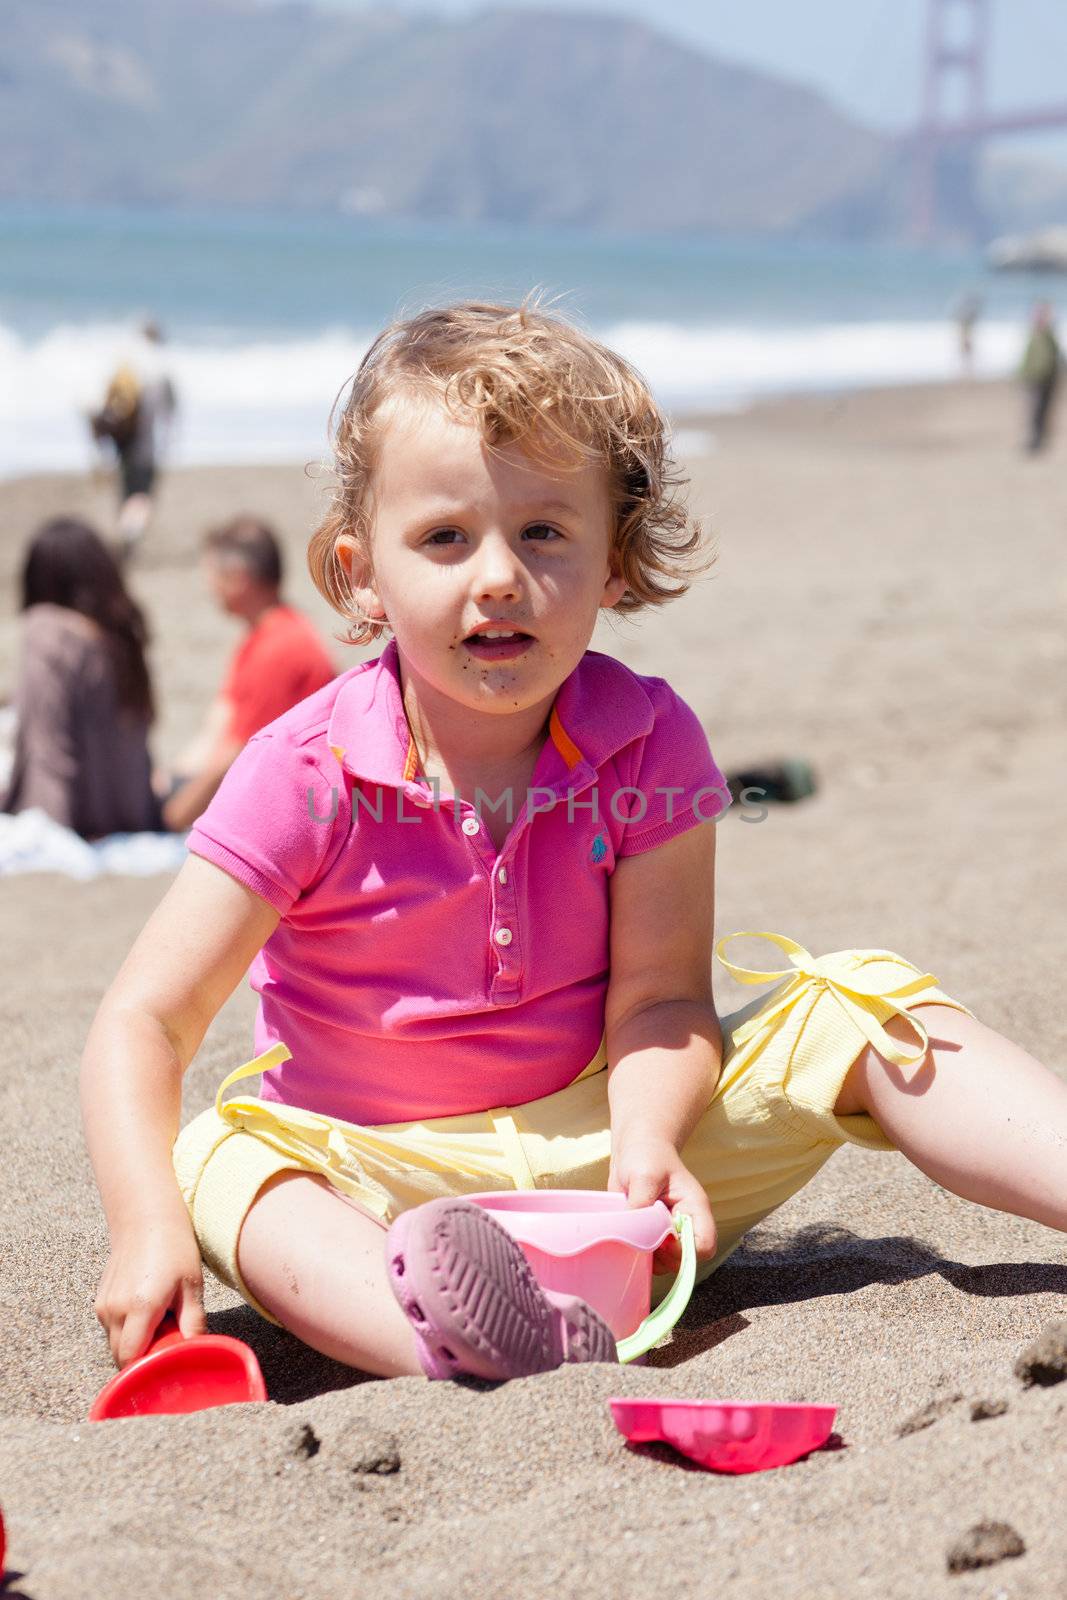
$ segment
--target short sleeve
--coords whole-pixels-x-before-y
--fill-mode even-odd
[[[256,892],[284,916],[330,866],[346,832],[350,806],[342,774],[334,759],[305,745],[295,745],[285,733],[264,732],[253,737],[233,762],[215,795],[188,835],[187,847]]]
[[[727,783],[712,754],[706,733],[697,715],[663,679],[645,680],[654,703],[655,722],[643,741],[627,803],[628,819],[615,855],[623,857],[641,854],[702,823],[721,816],[732,802]]]
[[[333,665],[313,634],[303,629],[299,620],[280,623],[272,630],[253,630],[244,648],[235,658],[224,690],[232,706],[229,736],[237,742],[246,741],[312,693],[325,686],[335,675]]]

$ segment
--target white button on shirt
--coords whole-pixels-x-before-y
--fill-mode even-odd
[[[498,872],[498,879],[501,884],[506,884],[508,880],[507,868],[501,867]]]
[[[478,833],[480,825],[476,817],[468,816],[463,819],[461,823],[461,830],[468,836],[473,835]]]
[[[512,932],[509,928],[503,927],[496,930],[494,937],[497,943],[503,946],[509,945],[513,937]]]
[[[277,910],[280,923],[250,968],[260,1040],[283,1039],[291,1058],[268,1075],[272,1091],[289,1104],[332,1119],[371,1126],[466,1114],[476,1107],[522,1104],[558,1093],[593,1055],[603,1032],[612,866],[615,857],[641,853],[699,820],[689,796],[722,782],[698,717],[661,679],[639,676],[612,657],[590,649],[560,687],[530,788],[547,785],[564,802],[515,824],[507,849],[521,867],[503,861],[488,814],[470,838],[457,825],[477,810],[445,793],[420,828],[401,825],[415,814],[417,755],[407,728],[395,638],[377,660],[352,668],[253,737],[190,835],[187,847],[252,888]],[[650,808],[643,821],[624,826],[611,796],[635,802],[637,788]],[[338,785],[337,816],[329,827],[330,789]],[[593,859],[599,829],[609,848],[600,861]],[[330,928],[329,960],[320,959],[323,927]],[[583,809],[597,786],[600,810]],[[714,813],[709,788],[700,817]],[[673,823],[668,823],[666,797],[674,793]],[[577,802],[570,820],[566,800],[572,788]],[[313,810],[307,804],[307,784],[316,784]]]

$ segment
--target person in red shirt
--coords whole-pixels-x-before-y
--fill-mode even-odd
[[[332,680],[339,671],[310,620],[280,597],[283,573],[281,548],[273,531],[264,521],[246,514],[207,534],[203,545],[206,580],[222,610],[245,621],[248,631],[234,652],[224,684],[209,711],[198,738],[187,748],[178,764],[183,776],[172,779],[163,806],[163,820],[168,829],[184,832],[207,806],[236,756],[255,733]]]

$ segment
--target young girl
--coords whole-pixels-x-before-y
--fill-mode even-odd
[[[670,599],[707,557],[676,498],[661,417],[640,378],[610,351],[542,311],[473,304],[428,312],[389,328],[366,355],[338,423],[336,500],[310,545],[310,570],[359,643],[392,632],[380,658],[357,666],[268,726],[248,744],[189,838],[190,858],[143,931],[98,1010],[81,1065],[84,1124],[112,1238],[95,1308],[120,1367],[142,1353],[168,1309],[188,1336],[204,1329],[201,1258],[258,1311],[322,1352],[371,1373],[504,1376],[614,1355],[610,1333],[586,1305],[540,1292],[507,1234],[462,1195],[507,1187],[606,1187],[690,1213],[705,1273],[719,1265],[749,1229],[803,1185],[842,1142],[902,1152],[938,1183],[969,1199],[1067,1230],[1067,1084],[982,1023],[911,962],[884,950],[849,950],[815,959],[793,940],[769,933],[781,971],[753,971],[718,956],[741,981],[775,988],[720,1022],[712,998],[714,825],[728,798],[698,719],[668,685],[587,648],[601,608],[632,611]],[[260,998],[253,1061],[229,1074],[214,1104],[178,1134],[181,1076],[247,967]],[[260,1095],[222,1099],[229,1085],[262,1071]]]

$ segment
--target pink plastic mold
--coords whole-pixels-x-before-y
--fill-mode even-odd
[[[665,1442],[705,1468],[738,1475],[787,1465],[825,1444],[832,1431],[837,1407],[799,1403],[767,1403],[709,1400],[611,1398],[608,1402],[617,1428],[630,1442]]]

